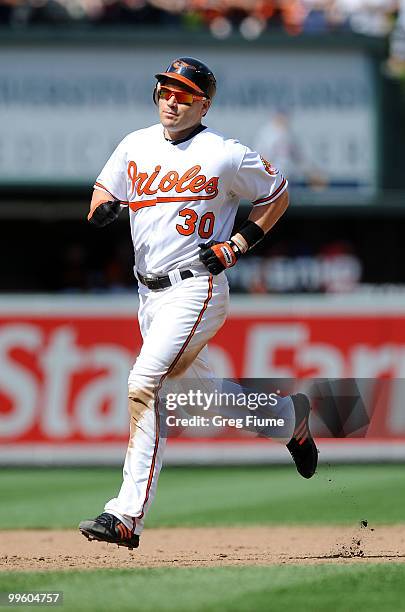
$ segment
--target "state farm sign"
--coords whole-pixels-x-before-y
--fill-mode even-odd
[[[57,455],[62,447],[92,448],[94,453],[103,453],[115,444],[125,449],[128,437],[127,378],[129,369],[141,347],[141,338],[136,318],[136,303],[132,298],[94,299],[45,299],[33,302],[26,298],[8,299],[0,307],[0,462],[7,454],[7,449],[28,448],[41,449],[44,444]],[[366,378],[405,378],[405,306],[388,304],[373,308],[347,302],[334,305],[333,299],[317,298],[310,302],[291,299],[278,301],[273,296],[269,302],[248,298],[235,300],[236,304],[227,321],[209,346],[216,376],[253,378],[278,377],[301,378],[338,378],[343,377]],[[388,438],[405,436],[405,415],[402,389],[397,386],[378,404],[378,434]],[[213,434],[218,438],[222,435],[218,431]]]
[[[130,351],[114,342],[97,342],[97,324],[93,324],[88,335],[78,321],[68,324],[64,321],[41,320],[34,323],[16,322],[2,323],[0,330],[0,397],[1,401],[0,430],[2,438],[18,438],[34,434],[53,439],[66,438],[75,434],[92,438],[110,435],[126,434],[126,383],[131,357]]]

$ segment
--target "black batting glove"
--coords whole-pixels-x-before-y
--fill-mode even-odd
[[[224,242],[212,241],[205,244],[199,244],[200,250],[199,258],[211,274],[216,275],[228,268],[234,266],[241,254],[239,249],[232,240]]]
[[[119,200],[111,200],[113,201],[108,201],[101,204],[96,208],[92,216],[88,221],[98,227],[103,227],[111,223],[117,219],[121,211],[121,206]]]

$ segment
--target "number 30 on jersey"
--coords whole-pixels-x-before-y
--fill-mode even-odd
[[[213,234],[215,219],[214,212],[208,212],[202,215],[200,220],[197,213],[192,209],[185,208],[179,212],[179,216],[183,218],[183,223],[175,225],[177,230],[181,235],[189,236],[197,230],[200,237],[207,240]]]

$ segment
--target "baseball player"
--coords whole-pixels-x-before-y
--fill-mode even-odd
[[[95,182],[88,220],[100,228],[115,220],[123,206],[128,206],[135,259],[134,271],[139,285],[139,323],[144,343],[129,375],[128,384],[130,435],[123,471],[123,481],[118,496],[107,502],[103,513],[93,520],[82,521],[78,527],[85,537],[118,544],[132,549],[138,546],[146,514],[155,495],[165,444],[159,421],[159,392],[167,379],[183,377],[204,380],[212,377],[207,358],[207,343],[224,323],[228,309],[229,293],[225,270],[236,264],[240,257],[265,237],[288,207],[287,181],[281,173],[255,151],[206,127],[202,122],[212,103],[216,92],[216,80],[211,70],[198,59],[183,57],[172,62],[165,72],[158,73],[152,99],[158,108],[160,123],[129,133],[116,148]],[[296,427],[287,446],[301,475],[309,479],[316,472],[317,450],[309,428],[310,405],[306,396],[299,394],[285,399],[284,411],[291,414]],[[231,234],[240,198],[249,199],[254,204],[249,217],[236,233]]]

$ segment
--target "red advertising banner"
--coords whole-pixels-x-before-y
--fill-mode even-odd
[[[3,300],[0,306],[0,461],[49,460],[71,456],[77,448],[77,460],[116,460],[123,457],[128,438],[127,381],[128,372],[141,346],[141,338],[136,318],[136,299],[120,296],[86,300],[69,298],[32,300],[25,298]],[[319,298],[237,299],[226,323],[209,346],[214,371],[217,377],[268,378],[369,378],[400,379],[405,377],[405,305],[391,300],[372,304],[366,300]],[[399,385],[393,385],[392,390],[379,398],[375,416],[367,435],[369,439],[402,442],[405,437],[405,411]],[[253,441],[246,432],[234,431],[230,437],[242,444]],[[171,440],[169,445],[184,446],[184,440]],[[218,440],[224,435],[219,430],[212,435]]]

